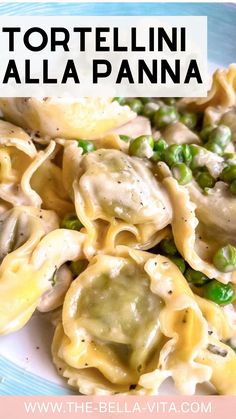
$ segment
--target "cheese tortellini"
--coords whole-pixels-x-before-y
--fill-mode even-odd
[[[142,162],[137,158],[132,158],[118,150],[99,149],[95,152],[76,157],[76,151],[74,143],[65,150],[65,186],[75,201],[77,215],[85,227],[88,237],[86,248],[88,255],[97,249],[102,248],[110,249],[121,243],[132,245],[143,249],[152,247],[159,241],[164,229],[171,222],[172,210],[167,193],[161,184],[154,177],[148,162]],[[69,169],[70,174],[66,175]]]
[[[121,246],[116,249],[116,256],[100,255],[93,258],[88,267],[72,284],[66,296],[63,310],[62,323],[57,326],[52,348],[54,361],[60,374],[67,378],[70,385],[77,387],[84,394],[109,394],[120,393],[155,394],[161,384],[167,377],[172,376],[178,389],[185,394],[194,394],[196,384],[208,380],[212,381],[218,391],[229,394],[235,391],[235,380],[222,386],[219,370],[224,368],[236,372],[236,356],[231,349],[221,343],[217,337],[210,337],[208,333],[208,325],[186,281],[174,263],[162,256],[131,249]],[[222,360],[217,352],[226,351]],[[215,358],[219,359],[220,365],[215,368]]]
[[[222,185],[216,185],[212,194],[204,196],[196,184],[191,184],[187,190],[178,185],[177,181],[170,177],[165,179],[164,183],[169,191],[175,211],[174,211],[172,223],[172,229],[176,245],[179,251],[187,262],[196,270],[204,273],[210,278],[216,278],[220,281],[226,283],[230,281],[236,283],[236,271],[230,272],[221,272],[212,264],[213,257],[218,248],[230,242],[236,246],[235,233],[235,221],[234,217],[236,206],[236,200],[229,195],[228,191],[222,190]],[[209,213],[209,209],[216,204],[216,209],[213,213]]]
[[[53,292],[54,296],[51,295],[51,304],[47,303],[48,310],[56,307],[60,305],[63,291],[60,280],[58,284],[53,284],[53,278],[61,266],[67,261],[82,258],[82,253],[81,248],[84,238],[81,232],[62,230],[58,230],[58,218],[54,212],[50,211],[40,210],[30,207],[16,207],[16,208],[1,216],[0,222],[1,228],[1,256],[2,262],[0,268],[0,292],[1,296],[0,311],[0,334],[4,334],[17,330],[27,322],[37,307],[48,292],[55,285]],[[69,280],[64,288],[64,295],[70,284]],[[56,297],[60,302],[55,301]]]
[[[48,136],[52,138],[61,137],[70,138],[81,137],[94,139],[119,126],[126,123],[134,118],[137,115],[127,107],[122,107],[116,102],[112,102],[110,98],[81,98],[76,100],[63,98],[49,98],[0,98],[0,109],[4,118],[26,129],[38,132],[43,136]]]
[[[184,279],[174,264],[164,257],[122,247],[117,249],[116,256],[100,255],[93,258],[87,268],[72,284],[66,296],[62,316],[63,325],[58,325],[53,345],[53,354],[55,363],[64,376],[68,378],[70,384],[77,386],[84,393],[100,393],[129,392],[152,393],[165,378],[172,374],[178,386],[184,388],[185,382],[180,383],[178,369],[180,365],[185,366],[187,374],[192,386],[188,391],[194,391],[196,383],[210,378],[210,370],[193,361],[200,347],[205,347],[208,338],[207,325]],[[181,326],[185,322],[185,331],[182,335]],[[196,335],[195,326],[198,331]]]

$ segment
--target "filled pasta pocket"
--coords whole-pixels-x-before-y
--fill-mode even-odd
[[[32,207],[18,207],[1,216],[0,222],[1,238],[0,291],[1,295],[0,308],[0,334],[5,334],[19,329],[25,325],[38,306],[41,311],[49,311],[61,305],[72,278],[64,264],[68,261],[83,258],[82,245],[84,238],[81,232],[59,229],[59,219],[53,211],[40,210]]]
[[[65,298],[61,323],[56,330],[52,347],[53,359],[59,373],[68,379],[68,383],[75,387],[81,392],[87,394],[106,394],[123,393],[156,394],[161,383],[168,377],[172,377],[179,391],[185,394],[193,394],[197,383],[209,380],[212,374],[212,368],[196,360],[201,351],[208,347],[208,325],[197,304],[187,282],[173,262],[161,255],[156,255],[119,245],[115,255],[96,255],[85,270],[72,284]]]
[[[86,251],[89,256],[99,250],[110,251],[120,244],[124,244],[143,249],[152,248],[165,234],[164,230],[170,222],[172,211],[168,195],[161,183],[155,179],[148,161],[143,161],[136,157],[132,157],[118,150],[101,149],[82,155],[76,145],[73,144],[65,148],[63,173],[65,186],[74,201],[78,217],[82,223],[88,236]]]

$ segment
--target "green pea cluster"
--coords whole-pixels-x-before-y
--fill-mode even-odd
[[[201,272],[193,269],[189,266],[179,253],[174,241],[172,237],[161,241],[158,247],[159,252],[173,261],[177,266],[188,282],[193,286],[201,289],[203,297],[214,302],[219,305],[223,306],[233,301],[236,295],[233,285],[231,283],[223,284],[215,279],[211,279]],[[228,273],[231,268],[234,263],[234,270],[236,265],[236,248],[234,254],[232,253],[232,249],[228,249],[229,254],[224,248],[220,248],[213,259],[217,264],[218,269],[223,270]]]
[[[142,115],[150,119],[153,128],[160,130],[177,121],[179,121],[185,125],[190,129],[196,131],[200,137],[203,143],[203,147],[208,150],[224,157],[227,165],[220,179],[228,183],[232,194],[236,196],[236,154],[223,153],[232,139],[232,134],[230,128],[224,124],[214,125],[208,125],[202,128],[202,113],[182,112],[178,109],[178,98],[125,98],[117,97],[113,99],[117,101],[122,105],[127,105],[139,115]],[[198,167],[197,160],[195,156],[199,151],[197,147],[193,145],[180,145],[174,144],[168,147],[162,138],[160,143],[155,141],[153,147],[153,141],[149,139],[150,145],[153,149],[153,153],[151,160],[155,162],[164,161],[173,169],[173,176],[183,185],[188,183],[192,178],[192,170],[195,178],[200,187],[206,192],[215,185],[216,180],[209,172],[206,167]],[[131,154],[141,157],[147,157],[144,152],[140,152],[140,148],[144,149],[142,142],[147,140],[139,138],[131,148]],[[121,136],[124,141],[131,141],[130,137]]]
[[[225,167],[217,178],[215,178],[211,175],[206,167],[199,167],[195,164],[196,165],[191,164],[190,166],[193,170],[193,173],[197,182],[202,189],[206,192],[209,188],[213,188],[217,180],[221,180],[229,185],[229,189],[232,195],[236,196],[236,153],[226,153],[223,155],[225,162]]]
[[[161,138],[155,141],[152,136],[148,135],[144,135],[130,141],[129,150],[129,154],[133,156],[140,157],[148,157],[148,151],[151,152],[150,160],[154,162],[165,161],[172,170],[173,176],[178,180],[179,184],[184,185],[188,183],[192,180],[192,171],[188,166],[192,159],[191,150],[190,146],[185,144],[181,145],[172,144],[169,147],[165,140]]]
[[[228,126],[222,124],[218,125],[208,125],[202,128],[201,128],[203,116],[201,113],[192,112],[179,110],[177,105],[179,98],[158,98],[152,97],[148,98],[131,98],[117,97],[112,100],[118,101],[122,105],[127,105],[135,112],[139,115],[142,115],[149,118],[154,128],[161,130],[173,123],[179,121],[185,125],[191,130],[197,131],[204,144],[204,147],[213,152],[222,155],[225,149],[233,137],[231,131]]]
[[[217,178],[215,178],[211,175],[206,167],[198,167],[197,160],[194,160],[193,151],[195,146],[198,154],[200,148],[193,145],[191,145],[192,159],[190,166],[193,171],[193,174],[196,180],[199,185],[204,191],[208,191],[209,188],[213,188],[217,180],[221,180],[229,185],[229,189],[232,195],[236,196],[236,153],[226,153],[222,155],[225,161],[225,167]]]
[[[186,144],[181,145],[173,144],[167,147],[163,155],[163,160],[172,170],[173,175],[177,180],[180,185],[185,185],[192,180],[192,172],[189,166],[192,159],[192,155],[190,146]]]
[[[217,126],[215,125],[208,125],[203,128],[200,133],[200,136],[204,144],[204,147],[210,151],[215,153],[224,157],[226,165],[220,176],[220,180],[221,180],[229,184],[230,190],[233,195],[236,195],[236,154],[232,153],[224,153],[225,149],[232,139],[232,134],[230,128],[227,126],[221,124]],[[204,188],[209,188],[213,187],[216,181],[208,172],[204,171],[197,174],[197,180],[200,186]]]
[[[128,105],[136,114],[144,116],[149,118],[152,124],[155,128],[160,130],[175,122],[179,121],[185,125],[190,129],[195,129],[198,123],[198,116],[196,113],[186,112],[179,112],[176,106],[179,98],[156,98],[152,97],[148,98],[132,98],[116,97],[112,100],[116,101],[122,105]]]
[[[168,145],[163,138],[156,140],[150,135],[144,135],[132,140],[130,138],[129,153],[130,155],[140,157],[147,157],[147,150],[152,151],[150,159],[153,162],[164,161],[171,169],[173,175],[180,185],[186,185],[191,181],[194,175],[195,178],[200,187],[204,190],[214,187],[216,179],[211,175],[206,167],[199,167],[196,158],[195,158],[199,152],[200,148],[194,145],[182,144],[174,144]]]

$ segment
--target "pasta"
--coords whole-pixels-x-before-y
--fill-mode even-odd
[[[77,150],[74,144],[65,149],[65,165],[68,169],[68,160],[72,162],[69,169],[73,179],[69,179],[65,169],[65,180],[67,188],[75,202],[78,217],[85,227],[88,236],[87,245],[87,254],[95,251],[98,247],[112,248],[121,241],[126,244],[139,242],[141,248],[149,248],[154,246],[159,239],[159,232],[167,226],[171,218],[171,208],[167,194],[160,184],[155,181],[149,167],[140,163],[138,159],[132,159],[121,151],[115,150],[100,149],[92,153],[76,157]],[[101,245],[101,235],[105,237]],[[74,162],[71,158],[72,153],[74,157]],[[72,176],[75,171],[76,177]]]
[[[215,71],[211,90],[206,98],[80,98],[76,100],[57,98],[0,98],[0,145],[0,335],[17,331],[26,324],[34,313],[47,313],[55,329],[52,345],[52,360],[58,373],[80,394],[93,395],[98,394],[155,395],[169,377],[180,394],[193,395],[199,383],[208,383],[218,395],[236,395],[236,98],[236,65],[231,65],[228,69]]]
[[[169,375],[173,376],[179,388],[187,383],[179,383],[178,376],[179,362],[187,371],[192,387],[190,391],[194,389],[196,383],[208,378],[210,370],[194,363],[194,355],[208,338],[207,327],[184,279],[174,264],[164,257],[125,248],[117,249],[116,256],[95,256],[86,269],[73,284],[65,299],[62,318],[64,331],[61,339],[56,335],[53,350],[56,364],[61,365],[60,358],[65,364],[65,374],[70,379],[70,367],[73,368],[72,376],[77,378],[77,385],[80,389],[80,370],[82,370],[83,392],[88,393],[95,390],[111,392],[120,391],[126,392],[136,386],[138,391],[152,393],[157,385]],[[92,390],[90,381],[86,390],[86,368],[93,377],[97,387]],[[181,323],[186,316],[190,316],[189,327],[186,320],[186,332],[181,336]],[[188,339],[192,339],[187,350],[183,349]],[[61,325],[58,325],[58,335],[61,335]],[[195,330],[196,325],[199,330],[197,336]],[[166,343],[166,337],[172,338]]]
[[[229,196],[229,205],[225,207],[225,217],[222,219],[222,210],[220,215],[219,209],[222,209],[221,202],[217,202],[217,197],[220,195],[220,199],[227,199],[222,196],[222,190],[217,190],[208,196],[201,196],[196,186],[190,186],[190,193],[193,198],[190,200],[188,192],[178,185],[174,179],[166,179],[165,183],[170,192],[173,200],[173,207],[177,209],[172,222],[172,229],[176,245],[178,249],[185,259],[195,270],[203,272],[210,278],[216,278],[224,282],[236,282],[235,272],[221,272],[215,268],[211,262],[215,251],[222,245],[229,242],[235,243],[235,237],[233,228],[234,218],[230,218],[233,213],[233,209],[230,204],[231,198]],[[217,209],[211,217],[208,210],[214,202],[217,204]],[[195,207],[199,216],[199,220],[195,215]],[[202,219],[205,222],[202,224]]]
[[[17,330],[25,324],[33,313],[46,293],[54,286],[52,278],[65,261],[81,258],[81,246],[84,238],[82,233],[58,229],[58,219],[55,213],[50,211],[40,210],[30,207],[17,207],[1,217],[1,226],[2,232],[1,237],[2,243],[0,277],[1,303],[0,308],[0,332],[3,334]],[[54,293],[58,299],[61,299],[62,294],[56,283]],[[57,302],[53,301],[52,309],[57,306]]]
[[[46,135],[53,138],[58,137],[73,138],[75,137],[96,138],[117,127],[127,122],[135,117],[135,113],[131,111],[128,107],[122,108],[116,103],[107,98],[91,100],[88,98],[82,98],[77,100],[73,100],[58,98],[45,98],[41,99],[31,98],[5,98],[0,100],[0,109],[8,120],[21,126],[38,132],[42,135]]]

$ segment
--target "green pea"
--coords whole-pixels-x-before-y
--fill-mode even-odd
[[[183,150],[182,145],[172,144],[164,151],[164,156],[163,154],[164,160],[168,165],[168,166],[172,166],[173,164],[182,163],[184,159],[183,154]]]
[[[154,150],[153,154],[150,159],[151,160],[155,162],[156,162],[160,161],[164,159],[164,152],[168,147],[168,145],[164,139],[160,138],[159,140],[154,141]]]
[[[63,219],[60,224],[61,228],[69,229],[71,230],[75,230],[79,231],[83,226],[83,225],[78,218],[76,214],[72,213],[74,214],[67,214]]]
[[[197,158],[197,157],[199,153],[201,148],[196,146],[197,145],[189,145],[189,147],[191,155],[191,162],[190,160],[189,165],[191,169],[191,170],[195,170],[199,165]]]
[[[192,179],[192,173],[191,169],[185,164],[183,163],[178,163],[172,166],[172,172],[174,177],[178,182],[181,185],[185,185],[189,183]]]
[[[175,105],[176,103],[176,99],[172,97],[163,97],[165,98],[161,98],[161,99],[166,105],[171,106]]]
[[[223,150],[222,147],[221,147],[217,144],[213,142],[208,142],[205,144],[205,148],[210,151],[216,154],[221,155],[223,154]]]
[[[230,190],[233,195],[236,195],[236,180],[234,180],[230,185]]]
[[[192,160],[192,154],[190,146],[187,144],[183,144],[182,147],[182,153],[184,161],[186,164],[190,164]]]
[[[76,141],[78,141],[78,146],[82,148],[83,149],[83,153],[81,154],[87,154],[85,153],[91,152],[96,150],[96,146],[95,146],[94,142],[87,140],[80,139]]]
[[[208,171],[201,171],[203,172],[198,172],[198,174],[196,176],[196,180],[198,184],[202,189],[209,188],[213,188],[215,184],[215,180]]]
[[[230,143],[232,136],[231,131],[229,127],[224,125],[219,125],[219,126],[215,128],[210,132],[208,141],[211,143],[217,144],[219,146],[223,149]]]
[[[140,97],[137,99],[141,100],[144,105],[153,101],[153,97]]]
[[[129,149],[129,154],[134,156],[141,157],[149,157],[149,155],[148,155],[151,150],[153,150],[154,144],[154,140],[152,136],[148,135],[142,135],[133,140],[130,144]]]
[[[236,165],[236,153],[224,153],[223,157],[225,161],[227,164],[228,165]]]
[[[213,258],[213,263],[218,270],[222,272],[231,272],[235,270],[236,268],[236,248],[229,244],[227,245],[222,247],[218,249]]]
[[[119,137],[122,141],[129,142],[131,140],[130,136],[124,135],[119,135]]]
[[[163,239],[160,244],[160,248],[163,253],[169,256],[176,256],[178,253],[178,251],[176,247],[175,243],[173,239]]]
[[[118,102],[120,105],[125,105],[125,103],[126,99],[123,97],[114,97],[113,100],[114,101]]]
[[[143,110],[142,115],[150,119],[152,119],[155,113],[160,107],[160,105],[154,102],[149,102],[145,104]]]
[[[189,113],[185,113],[180,116],[180,122],[187,126],[190,130],[193,130],[196,126],[198,121],[197,114],[188,112]]]
[[[226,284],[222,284],[222,283],[214,279],[203,287],[203,297],[214,302],[219,305],[223,306],[226,305],[230,303],[234,300],[235,296],[235,291],[231,283]]]
[[[192,284],[197,287],[200,287],[210,281],[210,280],[206,275],[199,271],[197,271],[191,268],[187,268],[186,273],[185,271],[185,276],[188,282]]]
[[[177,267],[178,267],[182,274],[184,274],[184,273],[186,269],[186,265],[184,259],[180,257],[173,256],[169,256],[169,257],[173,263],[175,263]]]
[[[206,148],[211,151],[217,154],[222,155],[225,148],[229,143],[231,140],[232,135],[231,132],[230,128],[224,125],[219,125],[219,126],[213,129],[209,134],[207,143],[205,145]]]
[[[69,266],[70,269],[74,278],[78,276],[79,274],[85,270],[88,265],[88,261],[85,259],[81,259],[83,260],[73,261],[71,262]]]
[[[201,138],[203,142],[207,142],[209,138],[210,133],[212,132],[215,127],[215,125],[208,125],[204,127],[200,132],[200,138]]]
[[[137,113],[138,115],[142,113],[143,109],[143,104],[141,100],[140,99],[132,98],[130,100],[129,98],[126,102],[133,112]]]
[[[178,113],[175,107],[173,106],[169,106],[165,105],[167,106],[161,106],[155,113],[153,117],[153,122],[156,128],[159,129],[165,128],[168,125],[177,121],[179,117]]]
[[[227,183],[231,183],[232,181],[236,179],[236,165],[231,165],[224,168],[220,175],[220,179],[225,182]]]
[[[166,149],[168,148],[168,143],[167,145],[166,141],[162,138],[159,139],[154,141],[154,151],[158,151],[162,152]]]

